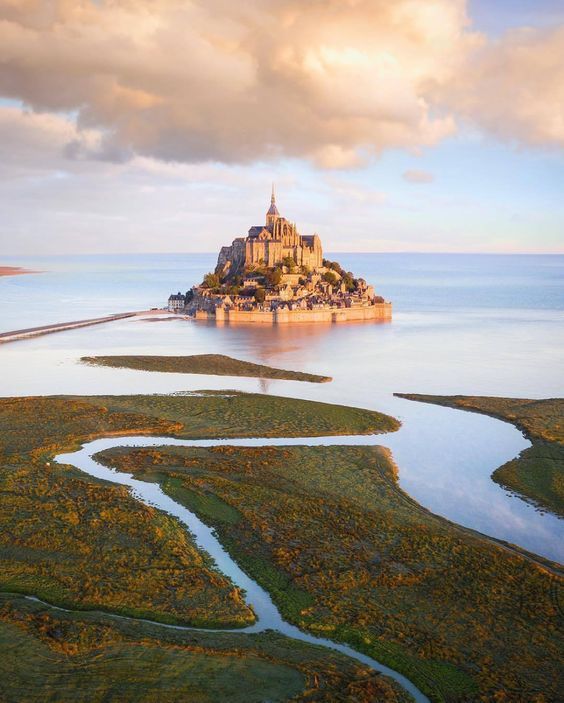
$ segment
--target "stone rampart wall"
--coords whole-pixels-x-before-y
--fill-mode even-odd
[[[196,319],[211,320],[233,324],[244,323],[271,324],[318,323],[316,322],[331,323],[354,321],[390,320],[392,316],[392,303],[382,303],[364,307],[340,308],[322,308],[310,310],[292,310],[284,309],[273,311],[266,311],[254,310],[250,311],[217,309],[214,314],[199,309],[195,315]]]

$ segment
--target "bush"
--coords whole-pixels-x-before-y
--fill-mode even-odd
[[[279,285],[282,279],[283,274],[281,268],[275,268],[267,272],[266,277],[267,282],[270,286],[274,286]]]
[[[210,289],[215,289],[219,288],[220,284],[220,279],[218,275],[214,273],[210,272],[205,275],[203,281],[203,287]]]

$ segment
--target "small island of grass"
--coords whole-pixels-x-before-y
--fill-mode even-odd
[[[202,355],[171,356],[123,355],[82,357],[81,361],[88,364],[103,366],[158,372],[227,376],[250,377],[277,380],[290,380],[317,383],[330,382],[332,377],[290,370],[285,370],[236,359],[225,355],[217,354],[200,354]]]
[[[520,497],[538,507],[564,517],[564,399],[558,398],[536,400],[498,397],[447,396],[412,394],[395,394],[402,398],[485,414],[514,424],[531,441],[532,446],[524,451],[517,457],[495,470],[492,475],[493,480]]]

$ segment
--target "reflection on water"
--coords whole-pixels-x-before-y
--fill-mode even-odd
[[[392,448],[400,470],[400,484],[423,505],[453,520],[549,557],[563,560],[561,520],[541,514],[516,497],[509,496],[489,478],[492,471],[528,445],[512,426],[483,416],[396,399],[392,392],[513,396],[539,398],[564,394],[563,356],[564,342],[563,285],[564,257],[338,256],[347,267],[374,281],[381,292],[394,301],[394,319],[388,324],[257,326],[225,326],[181,320],[150,322],[133,319],[0,346],[0,395],[138,393],[230,388],[306,398],[382,410],[402,419],[403,428],[381,441]],[[126,354],[179,354],[220,353],[260,363],[332,376],[335,381],[324,384],[151,373],[83,366],[76,361],[83,355]],[[123,286],[123,300],[129,302],[137,290],[145,305],[156,289],[156,268],[147,275],[147,258],[143,263],[126,269],[121,277],[112,268],[110,292],[101,290],[101,295],[119,297],[119,284]],[[172,266],[161,270],[161,288],[179,290],[181,280],[194,281],[214,263],[210,257],[194,257],[183,272]],[[49,298],[44,279],[40,289],[26,282],[26,296],[8,298],[34,306],[33,292],[41,309],[50,299],[55,320],[83,317]],[[6,313],[5,287],[0,279],[0,321],[15,315],[12,308]],[[80,300],[76,284],[70,285],[68,272],[64,274],[71,299]],[[86,272],[86,290],[95,297],[94,274]],[[21,264],[43,269],[47,266],[25,261]],[[106,311],[132,307],[123,303]]]

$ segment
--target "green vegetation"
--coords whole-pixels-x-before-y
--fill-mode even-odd
[[[82,357],[81,361],[89,364],[119,368],[124,368],[148,371],[229,376],[238,376],[263,378],[270,379],[303,381],[319,383],[332,381],[331,377],[270,367],[236,359],[228,356],[217,354],[202,354],[187,356],[147,356],[143,355]]]
[[[264,302],[266,298],[266,292],[264,288],[260,287],[259,287],[255,289],[254,297],[255,301],[260,304],[264,303]]]
[[[338,281],[338,278],[336,274],[332,271],[328,271],[322,274],[322,280],[332,285],[336,285]]]
[[[214,290],[219,289],[221,281],[219,277],[216,273],[210,272],[204,276],[202,287]]]
[[[388,416],[352,408],[251,394],[206,392],[200,395],[0,398],[0,592],[0,701],[30,701],[236,701],[387,701],[403,703],[409,699],[389,681],[349,659],[272,633],[257,635],[179,632],[139,623],[115,620],[99,612],[63,613],[6,593],[26,593],[76,611],[97,610],[167,622],[212,627],[237,627],[255,620],[238,589],[198,551],[186,530],[174,519],[133,499],[124,487],[96,480],[71,467],[50,462],[55,454],[77,448],[80,443],[102,436],[137,434],[170,435],[190,437],[223,436],[327,434],[397,430],[398,423]],[[198,494],[193,497],[203,511],[216,511],[224,522],[237,522],[239,513],[218,499]]]
[[[532,504],[552,512],[560,516],[564,516],[564,399],[550,399],[536,400],[490,397],[456,396],[434,396],[414,394],[395,394],[403,398],[486,414],[510,422],[520,429],[531,442],[532,446],[524,451],[515,459],[496,469],[492,475],[493,480]]]
[[[50,462],[55,454],[77,448],[83,442],[102,436],[134,434],[173,435],[187,437],[324,434],[384,431],[397,428],[397,422],[387,416],[351,408],[255,394],[210,392],[204,395],[4,398],[0,400],[0,589],[33,594],[55,604],[86,609],[95,607],[159,620],[211,626],[234,626],[252,623],[254,616],[233,584],[216,570],[197,549],[183,527],[172,518],[135,501],[125,488],[93,479],[71,467]]]
[[[145,480],[158,481],[167,493],[199,514],[203,520],[215,528],[221,540],[244,569],[269,590],[285,617],[311,632],[344,641],[399,670],[437,702],[508,701],[515,703],[545,703],[558,700],[559,654],[562,644],[558,631],[560,578],[517,553],[513,553],[469,530],[454,525],[422,508],[397,486],[395,467],[387,450],[376,447],[287,447],[279,448],[115,448],[97,455],[104,462]]]
[[[353,661],[336,653],[289,639],[275,633],[253,635],[170,630],[145,623],[120,620],[98,613],[65,613],[39,604],[5,594],[0,597],[0,699],[5,703],[76,703],[177,703],[184,701],[207,703],[226,701],[233,703],[261,703],[265,701],[297,701],[323,703],[339,701],[407,703],[410,699],[391,682]]]
[[[175,435],[187,438],[274,437],[290,437],[359,434],[367,434],[396,431],[401,424],[392,417],[373,411],[350,407],[261,394],[244,393],[236,391],[203,391],[191,394],[137,396],[95,396],[81,398],[86,402],[103,405],[113,412],[140,414],[180,423]]]
[[[66,398],[0,399],[0,560],[0,590],[29,593],[59,605],[84,609],[102,607],[106,610],[169,622],[180,622],[204,626],[243,626],[254,621],[254,615],[230,580],[218,573],[207,557],[200,552],[182,525],[169,516],[134,499],[125,487],[94,480],[71,467],[49,463],[52,455],[97,435],[144,433],[169,434],[182,428],[179,424],[131,413],[110,412],[102,405]]]
[[[278,286],[281,282],[283,274],[281,267],[274,267],[276,268],[269,269],[266,274],[266,279],[269,286],[272,287]]]

